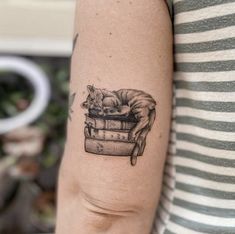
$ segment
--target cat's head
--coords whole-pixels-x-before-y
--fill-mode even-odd
[[[91,110],[102,110],[103,106],[103,102],[102,104],[103,98],[103,94],[101,90],[101,89],[96,88],[92,85],[88,85],[87,87],[88,95],[86,101],[82,103],[82,108],[88,109]]]

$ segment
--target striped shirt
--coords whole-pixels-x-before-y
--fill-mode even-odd
[[[168,4],[173,13],[175,62],[173,116],[172,121],[171,136],[165,169],[161,199],[157,212],[152,234],[187,234],[200,233],[223,234],[235,234],[235,0],[174,0]]]

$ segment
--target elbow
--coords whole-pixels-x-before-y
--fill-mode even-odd
[[[80,195],[80,201],[83,211],[84,209],[84,214],[82,222],[87,228],[89,228],[90,233],[112,233],[113,228],[117,223],[121,224],[119,223],[124,219],[130,218],[138,216],[138,215],[140,211],[139,207],[136,207],[132,205],[118,202],[111,202],[98,200],[92,197],[87,194],[82,192]]]

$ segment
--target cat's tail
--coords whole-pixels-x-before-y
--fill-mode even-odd
[[[144,129],[142,131],[139,136],[137,140],[136,146],[133,151],[131,157],[130,161],[132,166],[135,166],[137,162],[137,157],[143,155],[144,150],[146,145],[146,140],[147,136],[153,125],[156,117],[156,110],[154,109],[155,110],[151,110],[149,116],[149,121],[148,126]]]

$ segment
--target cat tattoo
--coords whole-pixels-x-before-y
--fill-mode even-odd
[[[122,89],[115,91],[111,91],[94,87],[95,86],[88,85],[87,87],[88,95],[85,102],[82,103],[82,108],[87,109],[84,133],[85,135],[85,151],[89,153],[100,155],[119,156],[130,156],[130,161],[132,166],[136,165],[138,156],[142,156],[146,145],[146,138],[154,123],[156,116],[156,102],[152,97],[152,96],[141,90],[129,89]]]

